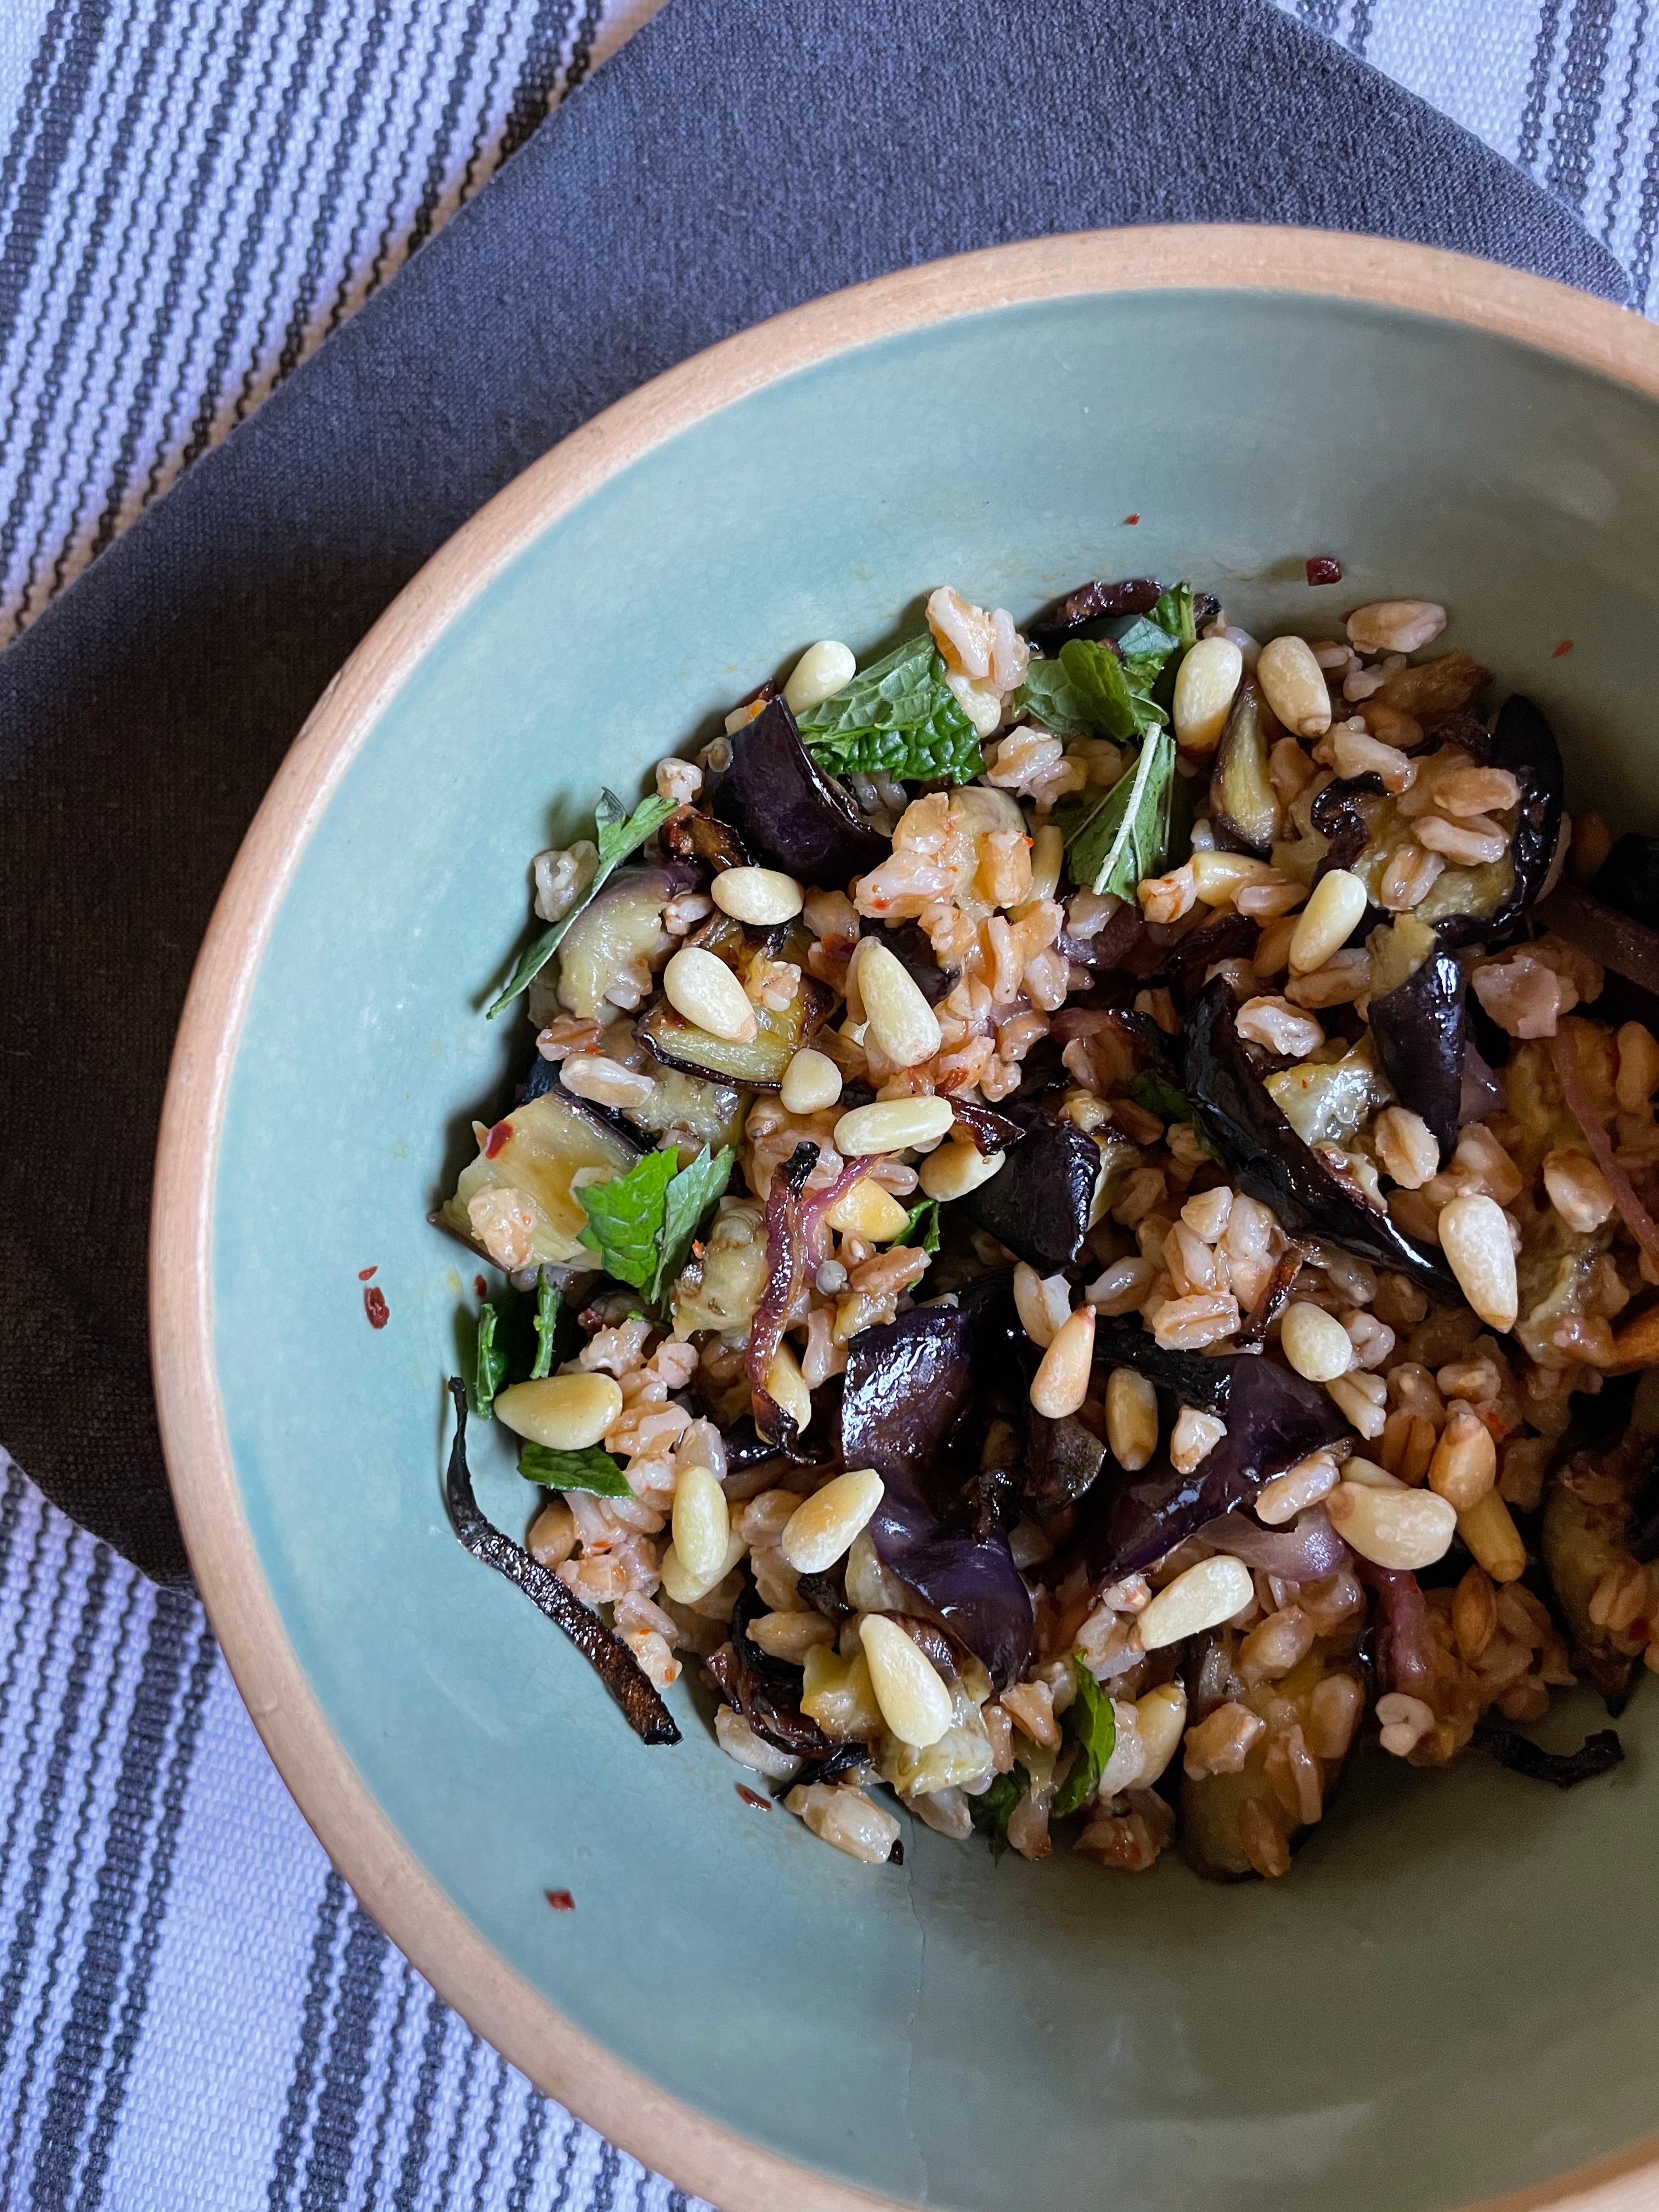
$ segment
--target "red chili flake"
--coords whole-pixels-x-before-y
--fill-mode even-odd
[[[483,1148],[483,1157],[489,1159],[496,1157],[510,1140],[513,1133],[509,1122],[504,1119],[492,1127],[488,1132]]]
[[[568,1889],[547,1889],[544,1893],[547,1901],[551,1908],[559,1911],[568,1911],[575,1910],[575,1903],[573,1894]]]
[[[772,1804],[769,1799],[739,1783],[735,1785],[738,1796],[748,1805],[769,1812]]]
[[[474,1285],[476,1295],[482,1299],[487,1297],[489,1287],[486,1279],[481,1273],[475,1274]]]
[[[1138,511],[1127,514],[1124,519],[1125,525],[1129,526],[1138,525],[1141,518]]]
[[[1553,648],[1551,657],[1559,659],[1572,651],[1574,641],[1569,638],[1561,641]]]
[[[377,1266],[372,1266],[358,1271],[358,1279],[362,1282],[369,1282],[378,1271]]]
[[[1307,582],[1311,586],[1331,585],[1342,580],[1343,572],[1340,562],[1331,556],[1309,556],[1305,563]]]
[[[365,1288],[363,1294],[364,1309],[371,1328],[377,1330],[383,1328],[389,1320],[389,1308],[384,1294],[376,1285]]]

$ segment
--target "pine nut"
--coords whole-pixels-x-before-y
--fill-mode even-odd
[[[1042,1279],[1026,1261],[1016,1264],[1013,1279],[1013,1292],[1018,1316],[1030,1340],[1046,1352],[1068,1316],[1070,1310],[1070,1287],[1063,1273]]]
[[[1220,907],[1234,900],[1240,890],[1275,879],[1275,872],[1268,864],[1246,854],[1213,849],[1194,851],[1189,864],[1191,879],[1198,899],[1207,906]]]
[[[811,1394],[796,1357],[787,1343],[778,1345],[769,1371],[767,1390],[775,1402],[793,1421],[798,1433],[810,1426],[812,1413]]]
[[[1289,1364],[1305,1379],[1320,1383],[1330,1382],[1348,1372],[1354,1364],[1352,1342],[1339,1320],[1319,1306],[1300,1300],[1286,1308],[1280,1324],[1280,1346]]]
[[[746,1632],[750,1640],[768,1655],[793,1665],[803,1665],[808,1650],[836,1641],[835,1625],[817,1611],[785,1611],[769,1613],[750,1620]]]
[[[1431,1489],[1449,1502],[1460,1514],[1469,1510],[1492,1488],[1497,1474],[1496,1444],[1485,1423],[1466,1405],[1460,1402],[1452,1407],[1430,1463],[1427,1479]]]
[[[498,1393],[494,1401],[495,1416],[517,1435],[555,1450],[579,1450],[598,1445],[623,1410],[621,1386],[610,1376],[597,1372],[578,1372],[522,1382]]]
[[[1358,1455],[1352,1455],[1342,1463],[1340,1480],[1370,1488],[1389,1490],[1407,1487],[1401,1477],[1376,1462]]]
[[[1352,872],[1340,868],[1328,871],[1315,886],[1308,903],[1297,921],[1290,944],[1289,965],[1293,975],[1309,975],[1322,968],[1346,944],[1364,915],[1368,902],[1364,883]]]
[[[1332,719],[1329,696],[1323,672],[1306,641],[1292,635],[1271,639],[1261,649],[1255,678],[1274,714],[1288,731],[1304,738],[1318,738],[1329,729]]]
[[[948,1097],[922,1094],[856,1107],[839,1118],[833,1135],[836,1146],[845,1157],[854,1158],[908,1149],[930,1150],[947,1135],[954,1120],[954,1108]]]
[[[1395,1571],[1418,1571],[1444,1557],[1457,1528],[1457,1516],[1449,1503],[1430,1492],[1395,1486],[1389,1477],[1390,1486],[1383,1490],[1346,1480],[1339,1482],[1325,1503],[1333,1526],[1352,1548],[1373,1564]]]
[[[1159,1438],[1158,1409],[1155,1387],[1149,1377],[1129,1367],[1117,1367],[1109,1375],[1104,1398],[1108,1443],[1115,1458],[1126,1471],[1133,1472],[1145,1466],[1157,1449]]]
[[[1507,1218],[1494,1199],[1481,1194],[1454,1198],[1440,1210],[1437,1218],[1438,1238],[1462,1291],[1476,1314],[1491,1328],[1503,1334],[1514,1326],[1519,1307],[1515,1256]]]
[[[872,1517],[884,1493],[881,1477],[871,1468],[836,1476],[794,1510],[783,1529],[778,1543],[785,1561],[799,1573],[823,1573],[841,1559]]]
[[[1142,1744],[1142,1764],[1134,1786],[1149,1790],[1160,1778],[1181,1744],[1187,1713],[1187,1696],[1182,1682],[1176,1680],[1155,1687],[1134,1703],[1136,1730]]]
[[[1328,1496],[1340,1479],[1336,1463],[1328,1454],[1319,1453],[1309,1457],[1266,1484],[1255,1500],[1255,1510],[1258,1518],[1269,1526],[1280,1526],[1294,1519],[1298,1513]]]
[[[1053,898],[1059,884],[1064,860],[1064,834],[1057,824],[1045,823],[1035,831],[1031,853],[1031,884],[1030,896],[1032,900]]]
[[[804,901],[803,887],[793,878],[781,871],[757,866],[738,866],[725,870],[714,877],[710,890],[714,904],[733,919],[758,927],[775,926],[787,921],[801,912]]]
[[[663,987],[669,1003],[689,1022],[727,1042],[748,1042],[757,1036],[759,1024],[738,976],[718,957],[702,948],[683,946],[669,961],[663,975]]]
[[[936,1668],[904,1630],[882,1614],[868,1614],[860,1621],[860,1634],[878,1705],[889,1731],[904,1743],[920,1750],[938,1742],[952,1724],[953,1707],[951,1692]]]
[[[1096,1329],[1095,1309],[1084,1304],[1073,1312],[1058,1332],[1042,1358],[1030,1387],[1030,1403],[1037,1412],[1050,1419],[1060,1419],[1076,1412],[1087,1397]]]
[[[1173,699],[1173,719],[1178,744],[1188,750],[1202,753],[1212,750],[1219,741],[1231,707],[1243,675],[1243,656],[1238,646],[1229,638],[1218,635],[1201,638],[1188,651],[1177,671]]]
[[[734,1532],[729,1537],[724,1558],[710,1577],[692,1574],[681,1560],[672,1540],[663,1552],[659,1567],[663,1591],[676,1604],[696,1605],[731,1573],[744,1556],[746,1547],[742,1538]]]
[[[683,1469],[676,1483],[672,1516],[672,1544],[690,1577],[704,1581],[711,1587],[722,1571],[730,1537],[729,1513],[724,1492],[711,1471],[705,1467],[694,1465]]]
[[[842,1194],[824,1217],[830,1226],[838,1231],[853,1234],[871,1243],[885,1243],[903,1233],[909,1218],[906,1209],[883,1186],[866,1176]]]
[[[1141,1650],[1149,1651],[1176,1643],[1228,1620],[1252,1601],[1255,1592],[1251,1573],[1242,1560],[1228,1555],[1216,1555],[1186,1570],[1154,1596],[1138,1618],[1133,1635]]]
[[[780,1090],[781,1103],[790,1115],[804,1116],[835,1105],[840,1098],[843,1082],[840,1069],[831,1059],[809,1047],[796,1051],[786,1069]]]
[[[1457,1516],[1457,1529],[1474,1559],[1494,1583],[1516,1582],[1525,1570],[1526,1550],[1506,1503],[1496,1489],[1491,1489],[1471,1508]]]
[[[933,1057],[940,1049],[942,1036],[939,1022],[921,990],[900,960],[878,937],[861,939],[857,953],[857,989],[862,1000],[869,1031],[884,1057],[900,1068],[918,1066]]]
[[[941,1146],[923,1162],[920,1173],[920,1184],[926,1196],[947,1202],[962,1197],[991,1180],[1004,1166],[1006,1154],[1001,1151],[982,1156],[973,1143],[957,1140]]]
[[[856,672],[856,659],[849,648],[839,641],[824,640],[810,646],[799,658],[784,685],[783,696],[792,713],[798,716],[830,699],[846,687]]]
[[[1447,623],[1446,609],[1438,604],[1420,599],[1394,599],[1370,603],[1350,612],[1346,625],[1350,641],[1362,653],[1409,653],[1419,650],[1441,634]]]

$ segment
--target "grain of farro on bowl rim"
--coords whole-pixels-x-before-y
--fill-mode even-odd
[[[215,1328],[225,1293],[217,1188],[231,1126],[236,1062],[267,953],[311,846],[375,728],[416,667],[526,550],[667,441],[747,398],[884,339],[923,343],[957,319],[1042,302],[1187,293],[1244,295],[1253,313],[1297,297],[1360,305],[1395,332],[1418,316],[1424,345],[1442,343],[1435,324],[1486,333],[1601,377],[1650,402],[1659,399],[1659,336],[1631,316],[1542,281],[1447,254],[1366,240],[1266,230],[1174,228],[1038,241],[904,272],[805,307],[731,340],[620,402],[511,484],[437,556],[376,626],[321,701],[260,811],[221,900],[198,963],[173,1061],[159,1153],[152,1263],[153,1349],[168,1468],[198,1581],[243,1694],[301,1807],[368,1905],[447,1999],[539,2084],[649,2162],[735,2212],[785,2203],[823,2209],[914,2200],[919,2178],[937,2202],[969,2202],[951,2171],[930,2185],[926,2154],[891,2159],[876,2191],[807,2166],[746,2135],[652,2081],[523,1979],[453,1897],[454,1869],[434,1870],[399,1832],[410,1819],[365,1779],[362,1741],[341,1742],[347,1717],[299,1656],[292,1566],[257,1538],[249,1516],[260,1454],[240,1376],[229,1376]],[[1656,2145],[1613,2150],[1587,2168],[1583,2152],[1606,2148],[1558,2130],[1578,2172],[1569,2181],[1528,2180],[1505,2203],[1635,2207],[1659,2196]],[[1490,2198],[1492,2191],[1452,2162],[1423,2203]],[[1579,481],[1568,495],[1593,507],[1595,490]]]

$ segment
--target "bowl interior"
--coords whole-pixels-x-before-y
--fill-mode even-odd
[[[1062,1854],[1036,1868],[907,1827],[903,1870],[861,1868],[740,1802],[688,1680],[672,1693],[686,1738],[672,1753],[639,1747],[582,1662],[515,1591],[461,1553],[440,1500],[447,1375],[474,1269],[425,1216],[532,1040],[523,1022],[486,1024],[480,1005],[525,927],[528,856],[584,823],[601,778],[631,797],[656,757],[713,730],[730,702],[821,635],[875,647],[939,580],[1021,616],[1087,574],[1190,575],[1260,634],[1285,623],[1333,635],[1344,607],[1388,592],[1443,599],[1462,644],[1554,717],[1571,763],[1570,799],[1646,827],[1659,815],[1643,638],[1654,636],[1659,410],[1620,386],[1504,339],[1362,303],[1243,291],[1081,296],[1002,307],[866,345],[757,391],[651,451],[545,531],[449,624],[380,715],[303,854],[261,966],[236,1057],[218,1175],[212,1283],[218,1376],[252,1541],[296,1654],[348,1755],[414,1853],[507,1960],[580,2026],[672,2092],[752,2138],[885,2196],[945,2206],[1437,2207],[1511,2190],[1612,2150],[1656,2125],[1659,2037],[1650,1842],[1659,1813],[1659,1700],[1639,1697],[1622,1724],[1632,1757],[1612,1779],[1565,1796],[1474,1761],[1441,1776],[1363,1758],[1285,1883],[1209,1888],[1172,1858],[1132,1881]],[[477,1433],[480,1498],[515,1534],[534,1501],[496,1442]],[[374,1265],[391,1315],[368,1328],[358,1271]],[[1340,586],[1309,590],[1310,553],[1342,560]],[[1595,1723],[1587,1699],[1559,1731]]]

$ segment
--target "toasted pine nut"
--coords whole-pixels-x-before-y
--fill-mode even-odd
[[[812,1413],[811,1394],[794,1353],[787,1343],[781,1343],[772,1358],[766,1389],[775,1403],[793,1421],[798,1432],[809,1427]]]
[[[1476,1561],[1496,1583],[1516,1581],[1524,1571],[1526,1561],[1525,1547],[1507,1505],[1497,1489],[1491,1489],[1471,1508],[1457,1516],[1457,1529]]]
[[[1343,1480],[1370,1488],[1391,1490],[1407,1486],[1399,1476],[1378,1463],[1359,1455],[1351,1455],[1342,1466],[1340,1475]]]
[[[1301,1376],[1316,1382],[1328,1382],[1348,1372],[1354,1364],[1352,1343],[1340,1321],[1320,1307],[1306,1301],[1297,1301],[1286,1309],[1280,1325],[1280,1345],[1288,1363]]]
[[[1206,906],[1220,907],[1232,902],[1241,889],[1274,878],[1275,872],[1268,864],[1246,854],[1214,849],[1194,851],[1188,864],[1197,898]]]
[[[1422,1118],[1410,1109],[1397,1105],[1384,1109],[1376,1117],[1372,1129],[1378,1160],[1384,1172],[1402,1188],[1418,1190],[1436,1174],[1439,1163],[1439,1144]]]
[[[860,939],[856,957],[857,985],[871,1033],[885,1058],[902,1068],[920,1065],[937,1054],[943,1041],[939,1021],[923,993],[896,954],[876,936]]]
[[[1614,1209],[1613,1195],[1599,1166],[1586,1153],[1571,1149],[1556,1149],[1545,1157],[1542,1168],[1544,1184],[1553,1206],[1570,1228],[1583,1233],[1593,1231],[1610,1218]]]
[[[1042,1279],[1026,1261],[1016,1264],[1013,1280],[1013,1294],[1019,1319],[1031,1341],[1045,1351],[1051,1345],[1070,1312],[1070,1289],[1063,1273]]]
[[[1251,1574],[1242,1560],[1228,1555],[1216,1555],[1190,1566],[1156,1595],[1138,1618],[1133,1636],[1143,1650],[1149,1651],[1171,1644],[1226,1621],[1251,1601],[1255,1593]]]
[[[676,1547],[672,1541],[665,1547],[659,1564],[662,1588],[671,1600],[677,1604],[695,1605],[730,1573],[744,1555],[746,1547],[742,1538],[734,1531],[729,1536],[725,1555],[711,1576],[693,1575],[680,1559]]]
[[[1059,826],[1051,823],[1039,826],[1034,833],[1031,854],[1031,884],[1030,896],[1032,900],[1053,898],[1058,886],[1064,862],[1064,834]]]
[[[1273,639],[1262,647],[1256,670],[1256,679],[1273,714],[1287,730],[1302,738],[1316,738],[1329,729],[1332,719],[1329,696],[1323,672],[1306,640],[1289,635]]]
[[[1109,1445],[1119,1465],[1131,1473],[1146,1465],[1158,1447],[1159,1428],[1156,1389],[1149,1377],[1129,1367],[1114,1368],[1108,1379],[1105,1395],[1106,1425]]]
[[[1087,1397],[1096,1329],[1096,1310],[1085,1304],[1072,1313],[1045,1352],[1030,1389],[1030,1403],[1037,1412],[1052,1419],[1074,1413]]]
[[[1352,611],[1346,620],[1349,640],[1360,653],[1406,653],[1418,651],[1438,636],[1447,623],[1445,607],[1423,599],[1394,599],[1370,603]]]
[[[1309,975],[1322,968],[1346,944],[1364,915],[1368,902],[1364,884],[1352,872],[1340,868],[1328,871],[1315,886],[1308,903],[1297,920],[1290,944],[1289,965],[1293,975]]]
[[[814,1610],[771,1612],[750,1620],[745,1632],[750,1640],[769,1656],[798,1666],[804,1662],[807,1650],[836,1641],[836,1627],[826,1617]]]
[[[757,1036],[758,1025],[755,1012],[736,975],[717,956],[703,948],[684,946],[671,957],[663,974],[663,988],[671,1005],[687,1021],[727,1042],[748,1042]]]
[[[1480,1194],[1455,1198],[1442,1207],[1437,1219],[1440,1243],[1462,1291],[1476,1314],[1490,1327],[1503,1334],[1514,1326],[1519,1307],[1515,1255],[1507,1218],[1494,1199]]]
[[[878,1706],[889,1730],[902,1741],[916,1748],[925,1748],[939,1741],[952,1723],[953,1705],[950,1690],[933,1663],[902,1628],[883,1614],[866,1614],[860,1621],[860,1636]]]
[[[1483,1421],[1462,1401],[1453,1404],[1430,1464],[1427,1480],[1431,1489],[1448,1500],[1460,1514],[1472,1509],[1492,1486],[1497,1476],[1496,1443]]]
[[[888,1243],[902,1233],[909,1218],[907,1211],[891,1194],[869,1176],[865,1176],[846,1191],[825,1215],[826,1221],[835,1231],[854,1235],[871,1243]]]
[[[708,1468],[693,1464],[681,1471],[675,1486],[672,1521],[673,1546],[690,1577],[713,1583],[722,1570],[730,1535],[729,1513],[725,1495],[718,1480]]]
[[[1353,1550],[1375,1565],[1395,1571],[1415,1571],[1430,1565],[1444,1555],[1457,1528],[1457,1516],[1448,1502],[1431,1492],[1396,1485],[1391,1477],[1386,1490],[1345,1479],[1331,1492],[1325,1506],[1334,1527]]]
[[[831,1107],[840,1099],[842,1085],[842,1072],[831,1059],[809,1047],[797,1050],[786,1068],[780,1091],[780,1101],[789,1114],[802,1116]]]
[[[1223,635],[1202,637],[1188,650],[1177,672],[1173,700],[1173,719],[1178,744],[1192,752],[1212,751],[1219,741],[1228,714],[1243,674],[1243,656],[1237,644]]]
[[[792,877],[781,871],[757,866],[738,866],[725,870],[714,877],[710,890],[714,904],[734,919],[759,927],[775,926],[799,915],[805,900],[802,886]]]
[[[783,697],[791,712],[799,716],[833,696],[850,683],[856,672],[856,659],[846,644],[826,639],[809,647],[797,662],[784,686]]]
[[[954,1120],[954,1109],[949,1097],[920,1094],[857,1107],[839,1117],[834,1133],[835,1146],[845,1156],[852,1158],[908,1149],[930,1150],[947,1135]]]
[[[1186,1720],[1187,1699],[1185,1690],[1179,1680],[1154,1687],[1135,1702],[1136,1731],[1141,1741],[1143,1759],[1135,1786],[1150,1790],[1160,1778],[1180,1746]]]
[[[579,1450],[597,1445],[623,1410],[623,1394],[613,1377],[598,1371],[554,1375],[515,1384],[495,1395],[494,1415],[515,1434],[555,1450]]]
[[[778,1545],[787,1563],[799,1573],[822,1573],[841,1559],[874,1515],[884,1491],[881,1477],[872,1469],[862,1469],[836,1476],[795,1510],[782,1530]]]
[[[1005,1164],[1006,1154],[1002,1151],[982,1155],[972,1143],[958,1140],[942,1145],[925,1159],[920,1171],[920,1183],[925,1195],[947,1202],[962,1197],[989,1181]]]
[[[1300,1511],[1326,1498],[1340,1479],[1336,1462],[1328,1454],[1317,1452],[1266,1484],[1255,1500],[1256,1516],[1269,1526],[1279,1526],[1292,1520]]]

